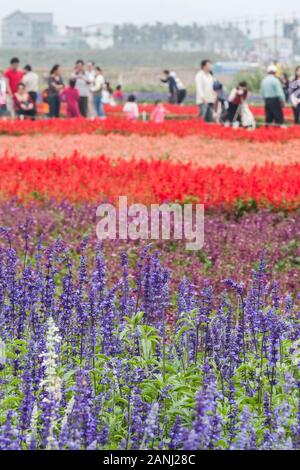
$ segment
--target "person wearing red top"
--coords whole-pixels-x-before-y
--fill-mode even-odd
[[[79,106],[79,101],[80,97],[78,89],[74,86],[76,86],[76,79],[70,79],[69,84],[69,86],[64,89],[60,94],[60,98],[61,100],[66,102],[67,108],[67,117],[70,118],[76,118],[81,116]]]
[[[240,119],[240,109],[241,105],[245,102],[248,96],[248,87],[247,82],[243,81],[241,81],[231,92],[228,99],[229,104],[227,114],[227,120],[232,123],[232,122],[237,121]]]
[[[33,100],[27,91],[25,85],[22,83],[18,83],[17,90],[13,97],[14,101],[14,105],[15,111],[17,115],[20,119],[30,118],[34,121],[36,112],[34,102]]]
[[[113,94],[113,97],[116,102],[122,103],[124,100],[124,94],[121,85],[118,85],[115,90]]]
[[[15,57],[10,60],[10,68],[7,69],[4,75],[6,79],[7,91],[7,107],[11,115],[11,117],[15,117],[14,104],[14,96],[18,89],[18,85],[22,82],[22,79],[24,75],[23,71],[18,68],[20,63],[19,58]]]

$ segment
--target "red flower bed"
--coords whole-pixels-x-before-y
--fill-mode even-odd
[[[251,111],[255,117],[264,117],[265,115],[265,110],[263,106],[250,106]],[[283,110],[285,119],[291,119],[293,116],[293,111],[291,107],[284,107]]]
[[[166,103],[164,103],[165,108],[167,109],[170,117],[177,117],[181,118],[188,117],[197,117],[199,110],[197,105],[177,105]],[[105,105],[105,113],[109,116],[123,115],[123,104],[119,104],[115,106]],[[141,113],[145,112],[148,114],[152,113],[154,107],[154,103],[139,103],[139,109]],[[250,108],[253,114],[257,118],[264,117],[265,111],[263,106],[255,106],[251,105]],[[284,110],[285,119],[289,120],[293,117],[293,113],[291,107],[285,107]],[[38,112],[40,115],[45,114],[45,103],[38,103]],[[66,115],[65,103],[61,103],[61,111],[62,115]]]
[[[165,108],[166,108],[171,116],[187,116],[196,117],[199,112],[198,105],[177,105],[166,103],[164,103]],[[251,105],[250,108],[255,117],[263,117],[265,114],[265,110],[263,106],[259,106]],[[118,105],[116,106],[105,106],[106,112],[109,114],[118,114],[122,113],[123,105]],[[141,112],[146,111],[144,112],[151,113],[154,108],[154,104],[150,103],[144,104],[143,103],[138,105]],[[292,107],[284,107],[284,114],[286,119],[293,117]]]
[[[163,103],[168,112],[169,117],[176,117],[180,118],[189,117],[197,117],[199,112],[198,105],[176,105],[167,103]],[[119,105],[113,106],[106,105],[105,108],[106,113],[110,116],[119,115],[123,115],[123,105]],[[265,110],[263,106],[259,106],[251,105],[250,107],[251,111],[256,118],[263,118],[265,115]],[[154,103],[139,104],[139,109],[141,113],[146,112],[147,114],[151,114],[154,108]],[[289,121],[293,118],[293,112],[291,107],[286,107],[283,109],[284,113],[285,119]]]
[[[193,135],[204,136],[208,138],[217,138],[225,140],[242,140],[262,142],[271,141],[275,142],[284,141],[300,138],[300,129],[297,125],[289,128],[261,128],[251,131],[243,129],[236,129],[228,128],[216,125],[211,125],[203,123],[198,120],[191,120],[167,121],[162,124],[158,124],[151,122],[144,122],[140,121],[134,122],[123,119],[115,118],[109,118],[103,121],[95,120],[79,119],[60,119],[33,121],[0,121],[0,134],[11,135],[20,135],[27,134],[48,133],[64,135],[73,134],[106,134],[117,133],[125,135],[135,134],[155,137],[169,134],[173,134],[182,137]]]
[[[193,167],[189,164],[176,164],[166,161],[131,161],[117,160],[111,161],[105,157],[89,159],[74,154],[71,158],[53,158],[46,160],[27,159],[23,161],[7,158],[0,159],[0,193],[3,198],[17,196],[23,200],[35,198],[48,198],[67,199],[74,202],[113,200],[120,195],[127,195],[129,200],[147,204],[169,201],[186,201],[192,197],[200,203],[205,203],[207,207],[215,208],[220,206],[231,207],[239,200],[255,200],[259,206],[273,206],[277,208],[293,209],[300,206],[300,164],[293,164],[284,166],[271,164],[260,167],[253,167],[248,171],[242,168],[236,169],[223,165],[213,167]]]
[[[197,105],[177,105],[166,103],[164,103],[165,108],[167,109],[170,115],[177,116],[194,116],[194,117],[198,115],[199,110]],[[105,109],[108,114],[121,114],[123,111],[123,104],[114,106],[105,105]],[[251,105],[250,108],[252,113],[257,117],[263,117],[265,113],[264,106],[259,106]],[[139,103],[140,112],[152,113],[155,105],[152,103]],[[293,115],[292,109],[289,107],[285,107],[284,110],[285,117],[288,118],[292,117]]]
[[[197,105],[177,105],[168,103],[164,103],[164,106],[168,112],[170,116],[187,116],[196,117],[199,111]],[[123,113],[123,104],[119,104],[115,106],[105,105],[105,110],[108,115],[121,114]],[[154,103],[138,103],[140,113],[145,112],[148,114],[152,113],[155,105]]]

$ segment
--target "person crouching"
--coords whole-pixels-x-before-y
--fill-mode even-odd
[[[26,90],[24,83],[19,83],[16,92],[13,97],[14,101],[14,107],[16,115],[21,119],[29,118],[34,121],[36,113],[34,102],[29,94]]]
[[[230,123],[237,122],[235,121],[241,122],[241,116],[242,106],[247,99],[248,95],[248,86],[246,81],[240,81],[237,87],[233,88],[228,98],[228,102],[227,119]]]

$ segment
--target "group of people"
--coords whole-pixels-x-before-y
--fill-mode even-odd
[[[67,117],[105,117],[104,104],[115,104],[124,100],[124,96],[121,85],[117,86],[115,90],[112,89],[109,82],[105,80],[102,70],[91,61],[85,66],[84,60],[77,60],[66,86],[59,63],[54,65],[46,78],[46,82],[42,95],[43,102],[47,104],[48,110],[47,115],[51,118],[60,118],[61,103],[65,101]],[[31,66],[27,65],[21,70],[19,58],[11,58],[10,66],[4,73],[0,71],[0,116],[8,113],[13,117],[28,118],[35,119],[37,112],[37,102],[40,89],[40,80],[38,74],[33,71]]]
[[[125,97],[120,84],[114,91],[104,76],[101,68],[91,61],[86,64],[82,59],[77,61],[66,85],[60,65],[54,65],[46,79],[46,84],[41,95],[43,102],[47,104],[47,115],[51,118],[59,118],[61,113],[61,103],[66,103],[66,113],[68,118],[83,117],[98,118],[105,119],[105,104],[114,105],[118,103],[123,103]],[[235,126],[250,127],[255,127],[255,120],[247,103],[249,92],[247,81],[241,81],[228,93],[224,85],[214,77],[212,61],[206,59],[201,62],[201,66],[195,77],[196,95],[196,102],[199,108],[199,118],[207,122],[216,122]],[[37,112],[37,102],[40,91],[40,79],[30,65],[21,68],[19,58],[11,58],[10,66],[4,73],[0,71],[0,117],[9,112],[11,117],[15,117],[35,119]],[[290,80],[274,62],[268,67],[266,76],[261,82],[261,95],[265,104],[265,117],[266,125],[283,125],[284,121],[283,107],[286,102],[290,103],[294,112],[294,119],[296,124],[300,124],[300,65],[296,68],[294,77]],[[169,92],[169,102],[173,104],[182,104],[186,98],[188,92],[180,79],[174,71],[164,70],[160,81],[168,86]],[[140,114],[136,96],[131,93],[123,107],[123,111],[126,117],[131,120],[137,120]],[[168,112],[162,102],[158,100],[150,117],[152,121],[163,122]]]
[[[196,87],[196,101],[199,108],[199,117],[207,122],[212,122],[235,123],[244,127],[255,127],[255,120],[247,103],[249,92],[247,81],[241,81],[232,90],[229,95],[224,86],[214,77],[212,69],[212,64],[210,60],[203,60],[200,69],[196,75],[195,81]],[[280,126],[284,124],[284,116],[283,109],[286,103],[290,103],[294,113],[294,120],[295,124],[300,124],[300,66],[296,67],[295,73],[291,80],[288,79],[288,75],[282,72],[277,63],[272,63],[267,69],[267,73],[261,83],[260,94],[264,101],[265,109],[265,124],[268,126],[274,124]]]
[[[74,69],[69,78],[66,86],[60,65],[54,65],[46,79],[46,84],[41,94],[42,101],[48,105],[47,117],[52,118],[59,118],[61,114],[61,103],[66,103],[66,113],[68,118],[85,117],[93,118],[98,117],[104,119],[105,115],[104,104],[115,105],[123,102],[125,97],[120,84],[113,90],[109,82],[105,80],[102,69],[90,61],[86,66],[83,60],[77,60]],[[4,73],[0,71],[0,117],[8,113],[12,117],[35,119],[37,112],[37,104],[40,87],[40,80],[38,75],[29,64],[21,69],[19,59],[16,57],[11,59],[10,66]],[[123,107],[124,115],[130,120],[138,120],[140,113],[135,94],[130,94]],[[162,102],[158,100],[151,115],[151,119],[156,122],[163,122],[167,112]],[[176,93],[178,102],[182,102],[187,92],[183,93],[181,81],[177,78]],[[175,79],[175,74],[170,73],[171,81]],[[166,84],[169,79],[166,75]]]
[[[39,84],[39,80],[37,74],[34,73],[30,65],[26,65],[22,71],[19,67],[19,62],[18,58],[13,58],[10,64],[10,68],[4,73],[0,70],[0,116],[2,116],[8,111],[12,117],[24,115],[34,118],[36,111],[36,106]]]
[[[124,96],[121,85],[118,85],[114,91],[109,82],[105,80],[102,69],[93,62],[88,62],[87,67],[82,59],[76,61],[74,70],[71,74],[68,84],[65,86],[60,65],[56,64],[51,70],[48,78],[47,87],[44,98],[49,103],[49,118],[58,118],[60,115],[60,106],[61,102],[65,102],[67,107],[67,117],[71,118],[78,117],[94,117],[105,118],[104,104],[108,104],[113,105],[124,100]]]
[[[278,96],[280,103],[280,110],[278,104],[278,99],[275,108],[275,114],[277,118],[279,125],[284,120],[282,109],[285,101],[286,104],[291,104],[293,111],[295,124],[300,124],[300,66],[296,67],[293,77],[290,80],[287,73],[283,73],[280,66],[278,68],[278,64],[273,64],[269,70],[270,74],[274,76],[279,80],[283,90],[284,96],[282,94],[281,88],[278,92]],[[269,78],[268,82],[271,83],[270,78]],[[275,83],[273,78],[273,83]],[[266,78],[265,81],[266,84]]]
[[[246,81],[241,81],[233,88],[229,94],[223,84],[214,77],[212,62],[209,60],[202,60],[200,69],[197,73],[195,78],[196,92],[196,102],[199,108],[199,118],[207,122],[215,122],[227,124],[240,125],[244,127],[255,127],[255,120],[247,103],[248,93],[249,95],[248,85]]]

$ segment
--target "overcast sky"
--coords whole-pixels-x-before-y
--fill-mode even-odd
[[[159,21],[166,22],[178,21],[182,23],[218,21],[224,19],[251,16],[257,17],[263,15],[273,18],[275,14],[289,15],[300,10],[299,0],[253,0],[246,2],[239,0],[69,0],[65,1],[59,0],[0,0],[0,17],[4,17],[17,9],[25,11],[52,11],[55,16],[55,23],[60,25],[91,24],[101,22],[119,23],[126,22],[142,23]]]

